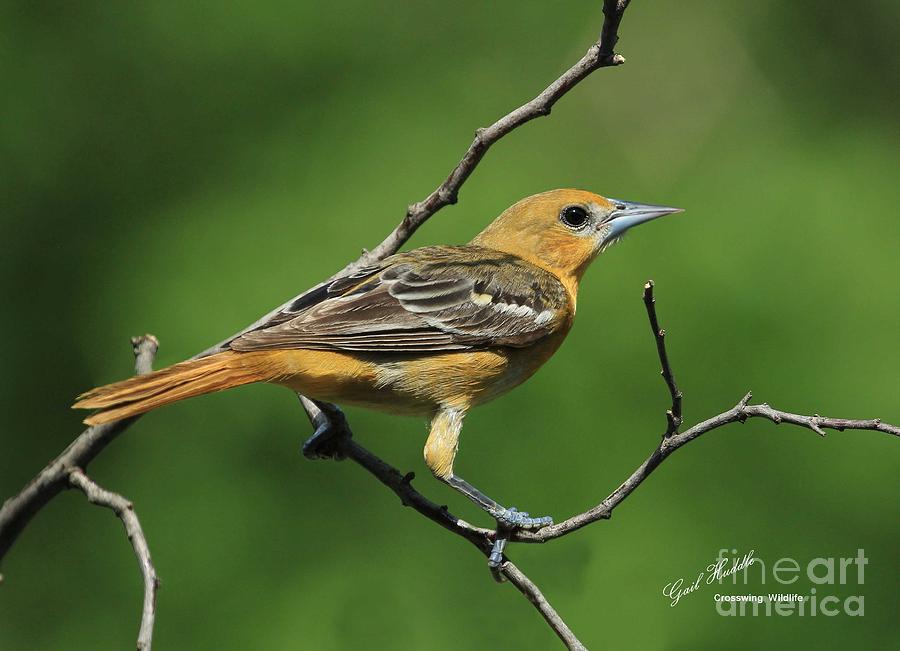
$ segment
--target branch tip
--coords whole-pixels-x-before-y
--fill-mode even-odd
[[[816,433],[823,438],[826,437],[826,433],[819,425],[817,421],[820,418],[817,414],[809,419],[809,427]]]
[[[664,439],[676,434],[682,422],[682,405],[683,395],[677,385],[668,357],[665,344],[666,330],[660,327],[656,311],[656,303],[654,293],[654,283],[651,279],[644,284],[643,298],[651,330],[653,334],[661,367],[660,373],[663,377],[671,397],[671,408],[666,412],[667,428],[663,435]]]

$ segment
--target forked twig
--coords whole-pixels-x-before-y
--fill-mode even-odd
[[[666,433],[647,459],[617,488],[593,508],[537,531],[517,530],[507,534],[509,542],[544,543],[560,538],[597,521],[609,519],[615,509],[673,452],[701,435],[735,422],[743,422],[750,418],[765,418],[775,423],[787,423],[807,428],[823,436],[825,429],[861,429],[877,431],[900,437],[900,427],[884,423],[880,419],[854,420],[800,415],[774,409],[767,404],[749,405],[749,392],[732,408],[679,433],[668,430],[674,419],[669,417]],[[404,474],[352,440],[349,426],[342,415],[334,420],[341,435],[337,442],[341,456],[351,459],[374,475],[400,497],[401,502],[451,532],[469,541],[484,555],[489,555],[496,534],[494,530],[475,526],[459,518],[418,492],[412,485],[413,473]],[[583,649],[582,644],[532,581],[505,556],[498,571],[532,602],[557,635],[569,649]],[[659,328],[653,292],[654,284],[650,281],[645,284],[643,298],[663,369],[662,375],[673,397],[673,405],[668,413],[679,418],[682,395],[677,388],[664,344],[663,331]],[[301,401],[315,429],[330,422],[328,412],[336,407],[318,404],[301,397]]]
[[[83,491],[91,501],[113,509],[122,520],[139,561],[145,585],[141,623],[137,645],[140,651],[150,650],[155,616],[155,604],[158,579],[150,560],[149,550],[138,520],[129,502],[121,496],[102,489],[84,474],[84,468],[111,442],[138,418],[134,417],[88,428],[54,460],[50,463],[16,495],[8,499],[0,509],[0,560],[4,556],[33,517],[54,497],[66,489],[77,488]],[[140,374],[150,373],[159,344],[155,337],[149,334],[131,339],[135,360],[135,373]]]
[[[130,501],[118,494],[104,489],[86,475],[81,468],[73,468],[69,474],[69,483],[71,487],[77,488],[83,492],[90,503],[111,509],[122,522],[139,564],[144,584],[144,595],[140,628],[136,646],[138,651],[146,651],[151,648],[156,608],[156,596],[159,585],[159,579],[151,560],[149,548],[142,527]]]

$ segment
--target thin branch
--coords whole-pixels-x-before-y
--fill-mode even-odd
[[[397,252],[422,225],[443,207],[456,203],[460,189],[493,145],[512,131],[536,118],[550,115],[552,107],[575,86],[599,68],[617,66],[625,63],[625,58],[612,50],[618,40],[618,28],[630,0],[604,0],[604,19],[600,39],[589,48],[584,56],[534,98],[505,115],[489,126],[476,129],[474,139],[457,164],[443,182],[425,198],[408,206],[405,216],[387,237],[371,250],[364,251],[362,255],[325,281],[292,298],[240,331],[195,356],[202,357],[216,352],[233,339],[264,324],[286,307],[321,289],[333,279],[373,264]]]
[[[547,600],[534,582],[529,579],[521,570],[510,561],[506,561],[501,568],[504,575],[536,608],[554,632],[570,651],[584,651],[587,649],[574,634],[565,622]]]
[[[139,651],[150,650],[158,580],[150,561],[149,551],[138,521],[127,500],[116,494],[105,491],[95,484],[84,474],[83,469],[112,441],[139,418],[135,417],[88,428],[55,459],[51,462],[16,495],[8,499],[0,509],[0,560],[4,557],[26,526],[42,507],[63,490],[71,488],[80,488],[92,502],[94,497],[105,501],[96,502],[114,509],[122,520],[139,561],[145,585],[141,624],[137,645]],[[149,373],[158,348],[158,340],[152,335],[147,334],[131,340],[135,357],[135,370],[137,374]],[[117,509],[126,503],[127,509],[121,512]]]
[[[57,458],[52,461],[16,495],[6,500],[0,510],[0,561],[4,557],[22,531],[41,508],[68,486],[68,474],[74,468],[84,468],[111,442],[137,420],[140,416],[86,428]],[[152,363],[158,349],[158,342],[154,336],[149,334],[131,339],[135,358],[135,370],[137,374],[146,374],[152,370]]]
[[[682,410],[683,393],[678,389],[670,364],[665,344],[666,331],[659,326],[655,307],[654,284],[651,280],[644,284],[643,298],[649,322],[655,341],[660,362],[662,367],[661,374],[671,395],[671,408],[666,412],[667,428],[664,437],[669,437],[678,432],[683,421]]]
[[[646,460],[615,490],[595,507],[559,523],[536,531],[518,530],[508,533],[510,542],[543,543],[567,535],[597,521],[610,518],[614,509],[632,493],[670,454],[695,438],[726,425],[752,418],[765,418],[777,424],[782,422],[805,427],[821,434],[824,428],[839,430],[858,429],[878,431],[900,437],[900,427],[884,423],[880,419],[854,420],[800,415],[774,409],[767,404],[749,405],[750,392],[733,408],[695,425],[684,432],[663,439]],[[299,397],[315,430],[324,425],[332,427],[338,454],[341,458],[349,458],[368,471],[397,495],[402,503],[449,531],[469,541],[485,556],[489,556],[496,531],[475,526],[459,518],[418,492],[412,485],[414,473],[404,474],[353,440],[349,425],[340,410],[332,405],[323,404],[324,410],[304,396]],[[501,572],[537,609],[557,635],[571,650],[585,648],[536,586],[521,570],[504,557]]]
[[[451,514],[448,509],[433,502],[413,488],[411,481],[416,477],[412,472],[404,474],[372,453],[352,439],[352,432],[342,412],[332,404],[314,402],[304,396],[297,394],[315,431],[324,425],[331,429],[338,458],[349,458],[369,472],[398,496],[404,506],[411,507],[422,515],[448,530],[470,541],[487,554],[490,550],[490,539],[493,535],[493,531],[475,527]]]
[[[776,424],[785,423],[807,428],[824,437],[824,429],[843,431],[848,429],[877,431],[900,437],[900,427],[875,419],[857,420],[796,414],[776,409],[765,403],[754,405],[748,404],[752,394],[748,393],[732,408],[693,426],[688,430],[665,437],[642,464],[614,491],[594,507],[558,523],[536,531],[516,530],[510,534],[510,542],[543,543],[564,536],[599,520],[609,519],[614,509],[626,498],[672,453],[687,443],[706,433],[735,422],[743,423],[750,418],[764,418]],[[481,549],[488,549],[496,534],[493,530],[476,527],[452,515],[444,508],[438,506],[416,491],[409,482],[412,474],[404,475],[355,442],[349,441],[349,447],[343,448],[344,454],[375,474],[390,473],[390,480],[378,477],[397,493],[405,505],[410,506],[447,529],[467,539]],[[645,285],[644,300],[654,333],[660,332],[655,311],[651,282]],[[673,374],[663,347],[660,353],[665,377],[667,368],[671,380],[670,388],[675,386]],[[314,408],[313,412],[307,411],[317,428],[323,421],[321,410]],[[676,387],[673,393],[682,396]]]
[[[510,537],[511,542],[543,543],[564,536],[599,520],[609,519],[614,509],[625,499],[674,451],[704,434],[735,422],[742,423],[751,418],[765,418],[776,424],[785,423],[807,428],[824,437],[826,428],[841,431],[850,429],[876,431],[900,437],[900,427],[885,423],[878,419],[856,420],[825,417],[818,415],[807,416],[775,409],[766,403],[754,405],[748,404],[753,394],[748,392],[734,407],[702,422],[681,433],[677,433],[664,438],[643,463],[617,488],[595,507],[561,522],[536,531],[516,530]]]
[[[605,18],[601,38],[589,48],[583,57],[533,99],[505,115],[488,127],[476,129],[475,138],[459,162],[444,181],[424,199],[409,206],[405,217],[389,236],[355,263],[344,269],[342,273],[370,264],[396,252],[414,231],[442,207],[456,203],[459,190],[493,144],[515,129],[536,118],[550,115],[553,105],[578,83],[599,68],[620,65],[625,62],[625,58],[612,52],[617,39],[617,31],[628,2],[606,0],[604,7]]]
[[[495,534],[493,530],[476,527],[455,516],[444,506],[440,506],[417,491],[411,484],[415,476],[412,472],[404,474],[352,439],[352,432],[341,410],[327,403],[317,403],[299,394],[299,399],[315,431],[319,432],[321,427],[327,427],[336,458],[349,458],[366,470],[397,495],[403,505],[412,508],[422,515],[440,526],[472,543],[485,556],[489,556]],[[581,650],[586,649],[547,600],[533,581],[508,559],[504,559],[499,572],[531,602],[568,649]]]
[[[624,62],[624,58],[614,53],[614,49],[618,39],[618,28],[625,10],[628,6],[631,0],[604,0],[604,4],[603,11],[605,19],[603,24],[600,41],[600,56],[605,63],[602,65],[618,65]]]
[[[86,475],[82,469],[74,468],[69,472],[68,479],[69,485],[82,491],[90,503],[111,509],[122,522],[139,564],[144,583],[144,595],[140,628],[136,647],[138,651],[150,651],[152,644],[152,637],[155,618],[156,596],[159,585],[159,580],[151,560],[149,548],[138,518],[130,501],[118,494],[104,489]]]

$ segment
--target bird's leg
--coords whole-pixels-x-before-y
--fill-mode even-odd
[[[553,524],[553,519],[548,516],[533,518],[526,512],[519,511],[514,507],[505,508],[457,475],[452,474],[448,477],[440,479],[470,499],[497,520],[500,525],[511,528],[536,529]]]
[[[466,481],[453,473],[453,464],[458,447],[459,434],[462,426],[464,411],[458,409],[446,408],[437,412],[432,421],[430,433],[424,449],[425,461],[435,476],[467,497],[496,519],[499,527],[512,528],[537,529],[552,524],[553,520],[549,517],[530,518],[528,513],[519,511],[513,507],[505,508]]]
[[[310,460],[328,458],[342,461],[345,457],[341,450],[341,442],[351,435],[345,416],[340,408],[330,403],[310,399],[298,393],[297,394],[315,429],[314,433],[305,441],[302,447],[302,454]]]

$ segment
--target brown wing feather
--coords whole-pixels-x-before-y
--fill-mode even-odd
[[[562,323],[569,298],[562,284],[551,274],[513,256],[480,247],[430,247],[388,257],[379,265],[333,281],[320,301],[311,305],[305,304],[297,311],[285,310],[259,329],[245,334],[230,343],[230,348],[241,351],[274,348],[302,348],[380,352],[418,352],[462,350],[492,346],[525,346],[554,331]]]

